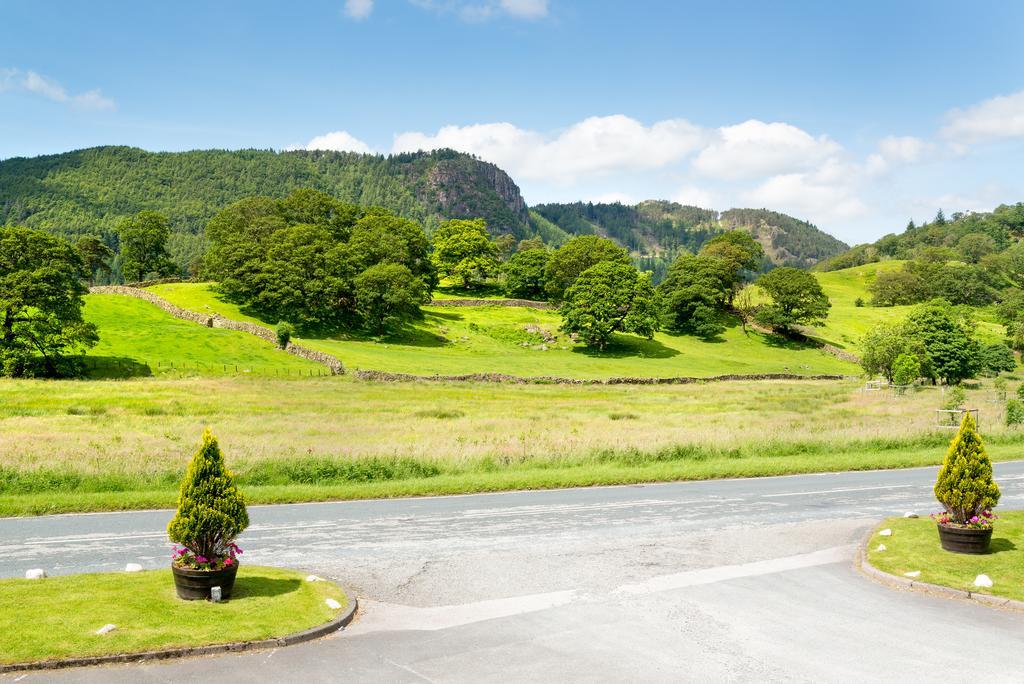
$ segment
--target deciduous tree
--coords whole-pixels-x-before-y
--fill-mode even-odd
[[[476,287],[498,272],[499,266],[497,259],[498,249],[490,237],[483,219],[454,219],[442,223],[433,236],[434,251],[432,256],[433,262],[439,274],[456,278],[465,287]]]
[[[126,281],[131,282],[141,281],[153,277],[161,277],[174,274],[177,269],[167,250],[167,243],[170,233],[170,228],[165,217],[153,211],[143,211],[121,220],[117,227],[120,243],[121,270]]]
[[[658,330],[659,324],[657,297],[647,275],[639,273],[632,265],[601,262],[582,272],[565,294],[565,299],[560,311],[563,318],[562,331],[578,334],[587,345],[605,350],[614,332],[627,332],[650,338]]]
[[[599,263],[608,262],[625,265],[630,265],[629,253],[610,239],[590,235],[573,238],[553,253],[545,271],[546,289],[551,299],[561,300],[567,290],[584,271]]]
[[[96,344],[98,337],[95,325],[84,321],[82,313],[86,269],[78,252],[62,239],[41,231],[18,227],[0,228],[0,375],[19,376],[34,372],[33,357],[42,359],[44,373],[57,376],[62,370],[63,355],[69,351],[86,349]]]
[[[422,281],[411,272],[404,264],[392,263],[381,263],[367,269],[355,278],[355,293],[356,309],[368,331],[378,335],[397,330],[407,322],[422,316],[420,306],[428,301],[429,297]]]
[[[781,267],[767,273],[757,281],[757,286],[771,298],[771,304],[763,305],[758,310],[757,319],[760,324],[781,332],[789,332],[797,325],[812,325],[822,323],[828,315],[831,304],[817,279],[811,273],[791,267]]]

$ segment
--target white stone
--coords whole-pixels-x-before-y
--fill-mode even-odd
[[[125,568],[125,572],[131,573],[135,572],[139,572],[143,569],[141,565],[136,563],[128,563]]]
[[[106,624],[95,632],[96,635],[103,635],[108,633],[116,629],[116,625],[112,624]]]
[[[340,610],[342,606],[339,602],[331,598],[327,598],[326,601],[327,606],[333,610]]]
[[[211,589],[211,594],[210,596],[211,602],[218,603],[222,601],[222,588],[219,586],[212,586]]]
[[[919,515],[915,513],[911,512],[906,512],[903,517],[911,519],[915,519],[919,518]]]
[[[912,572],[908,572],[904,573],[904,576],[911,578],[916,578],[920,576],[921,575],[921,571],[910,571]]]
[[[984,574],[979,574],[974,581],[974,585],[978,587],[986,588],[990,588],[993,586],[993,582],[988,576]]]
[[[31,569],[26,571],[25,576],[26,579],[39,579],[46,578],[47,574],[44,569],[36,568],[38,569]]]
[[[877,548],[876,547],[876,551],[880,552],[888,550],[885,544],[879,544]]]
[[[309,575],[306,579],[307,582],[315,582],[324,581],[319,576],[313,575]]]
[[[886,536],[884,537],[892,536],[893,532],[890,528],[882,529],[879,533],[880,536]]]

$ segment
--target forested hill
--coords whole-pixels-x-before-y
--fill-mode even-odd
[[[817,270],[838,270],[891,259],[912,259],[922,256],[926,251],[938,249],[945,253],[940,255],[946,259],[956,259],[975,264],[990,254],[1000,253],[1024,238],[1024,201],[1010,205],[1001,205],[990,212],[955,212],[947,218],[941,208],[932,221],[916,226],[912,220],[902,233],[886,235],[874,243],[858,245],[818,265]]]
[[[212,216],[232,201],[259,194],[281,199],[296,188],[316,188],[353,204],[384,206],[431,229],[440,219],[484,217],[494,234],[511,233],[522,239],[531,234],[526,206],[514,181],[497,166],[451,150],[383,156],[319,151],[219,150],[156,153],[128,147],[100,147],[34,158],[14,158],[0,161],[0,225],[7,223],[43,228],[62,234],[108,234],[120,217],[146,209],[166,214],[177,234],[198,236]]]
[[[740,228],[749,231],[762,245],[771,264],[807,268],[822,260],[848,250],[849,246],[808,223],[783,214],[762,209],[732,209],[722,213],[716,211],[664,201],[650,200],[633,206],[597,203],[545,204],[532,207],[531,218],[542,235],[555,237],[559,231],[567,235],[596,234],[611,237],[634,252],[644,255],[672,258],[682,250],[695,251],[709,238],[721,231]]]
[[[215,213],[238,199],[259,194],[279,199],[299,188],[314,188],[353,204],[382,206],[420,223],[430,232],[442,219],[483,217],[493,235],[509,233],[520,239],[537,234],[556,246],[574,235],[597,234],[611,237],[635,253],[652,261],[647,267],[656,269],[682,251],[696,251],[711,235],[735,227],[747,229],[761,242],[772,264],[808,267],[849,248],[810,224],[779,213],[753,209],[733,209],[723,213],[664,201],[647,201],[637,205],[576,203],[540,205],[529,211],[514,180],[498,167],[467,154],[446,150],[385,156],[323,151],[215,150],[180,152],[151,152],[129,147],[97,147],[55,155],[0,160],[0,225],[17,224],[41,228],[73,238],[83,234],[100,234],[111,247],[117,244],[112,230],[120,218],[149,209],[168,216],[173,232],[169,246],[175,261],[186,266],[202,253],[204,226]]]

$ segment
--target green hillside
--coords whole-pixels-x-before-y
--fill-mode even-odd
[[[422,375],[481,373],[504,373],[522,376],[552,376],[593,379],[617,376],[658,377],[767,373],[842,374],[858,373],[856,367],[810,346],[782,341],[776,337],[754,332],[744,334],[737,322],[720,338],[710,341],[661,333],[650,341],[631,335],[617,335],[615,347],[601,355],[587,350],[556,331],[561,319],[556,312],[513,307],[487,306],[479,307],[425,307],[425,319],[398,338],[377,340],[356,336],[300,340],[304,345],[336,355],[347,367]],[[218,313],[227,317],[251,321],[235,305],[222,301],[205,282],[155,286],[150,290],[184,308]]]
[[[896,322],[906,317],[914,306],[902,306],[880,307],[866,305],[871,299],[869,287],[878,273],[903,269],[905,262],[897,260],[874,263],[836,271],[814,273],[832,302],[826,324],[814,328],[814,337],[855,353],[859,351],[861,338],[874,325],[881,322]],[[987,308],[976,309],[979,323],[978,331],[986,341],[995,342],[1005,339],[1005,329],[995,321],[992,312]],[[858,298],[865,302],[864,306],[855,306]]]
[[[175,232],[170,245],[173,256],[184,269],[201,251],[204,226],[216,212],[240,198],[259,195],[281,198],[298,188],[315,188],[352,204],[384,207],[431,228],[443,217],[485,217],[493,234],[509,233],[526,238],[530,233],[526,206],[515,183],[499,167],[451,150],[383,156],[320,151],[212,150],[181,152],[150,152],[130,147],[100,147],[34,158],[13,158],[0,161],[0,225],[15,224],[44,229],[70,237],[83,234],[102,234],[110,246],[117,246],[112,230],[120,218],[147,209],[167,215]]]
[[[100,343],[90,351],[85,361],[93,377],[121,377],[127,375],[187,374],[212,375],[247,373],[262,375],[306,375],[324,373],[324,367],[275,349],[272,345],[246,333],[206,327],[174,318],[154,305],[142,300],[116,295],[89,294],[85,299],[85,319],[97,325],[100,335]]]
[[[979,261],[985,256],[1004,251],[1024,238],[1024,202],[1010,205],[1000,205],[990,212],[955,212],[947,218],[940,209],[934,220],[916,226],[912,220],[902,232],[889,234],[872,243],[858,245],[818,264],[816,269],[825,271],[836,270],[893,259],[912,259],[923,251],[932,248],[947,250],[950,259],[961,259],[968,262]]]
[[[634,205],[592,203],[544,204],[531,208],[531,221],[538,233],[552,235],[554,243],[560,235],[587,235],[594,234],[610,237],[637,254],[670,260],[682,251],[696,252],[706,240],[725,230],[740,229],[750,232],[761,244],[765,251],[768,265],[806,268],[848,249],[848,245],[825,233],[812,224],[781,213],[760,209],[732,209],[722,212],[658,200],[650,200]],[[658,263],[641,263],[658,273]]]

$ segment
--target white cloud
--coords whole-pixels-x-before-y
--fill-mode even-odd
[[[814,137],[801,129],[785,123],[767,123],[756,120],[749,120],[740,124],[722,127],[716,130],[716,140],[702,151],[693,163],[694,169],[707,176],[728,180],[736,180],[762,177],[766,175],[797,172],[810,169],[842,151],[842,146],[825,136]]]
[[[454,13],[466,22],[483,22],[502,16],[506,16],[518,19],[531,20],[537,20],[546,17],[549,11],[548,0],[408,0],[415,6],[440,13]]]
[[[30,93],[58,103],[65,104],[79,109],[98,110],[112,110],[116,107],[114,101],[102,95],[98,88],[78,95],[70,95],[60,83],[31,70],[23,72],[18,69],[6,68],[0,70],[0,92],[18,90]]]
[[[500,0],[500,5],[503,10],[510,15],[515,17],[527,19],[538,19],[547,16],[548,12],[548,4],[547,0]]]
[[[427,150],[448,147],[473,154],[497,164],[517,177],[561,184],[573,183],[584,176],[659,168],[679,161],[700,148],[704,140],[704,131],[682,119],[665,120],[646,127],[635,119],[621,115],[590,117],[553,136],[519,128],[509,123],[497,123],[445,127],[432,135],[416,132],[403,133],[395,136],[393,152]]]
[[[344,6],[344,14],[350,18],[357,20],[362,20],[368,18],[374,9],[374,0],[346,0]]]
[[[934,144],[913,136],[888,136],[879,142],[879,153],[888,161],[910,164],[919,162],[924,160],[934,152],[936,148]]]
[[[370,146],[345,131],[334,131],[313,138],[304,148],[308,150],[327,150],[343,152],[372,153]]]
[[[1024,137],[1024,90],[1010,95],[994,97],[964,109],[954,109],[947,113],[945,126],[941,132],[942,137],[955,144],[964,144],[984,142],[1005,138]]]
[[[695,186],[689,185],[681,188],[672,196],[671,200],[683,205],[700,207],[701,208],[725,208],[716,206],[715,195],[709,191]]]
[[[835,177],[832,169],[816,173],[793,173],[773,176],[751,190],[742,194],[743,199],[753,205],[777,210],[807,218],[818,223],[833,220],[846,220],[862,216],[866,213],[867,208],[863,201],[856,195],[854,187]]]

